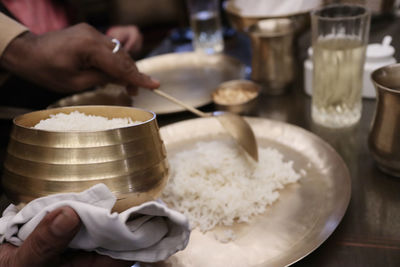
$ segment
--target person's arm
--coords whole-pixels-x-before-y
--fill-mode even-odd
[[[110,82],[121,83],[133,88],[137,86],[153,89],[159,87],[159,82],[140,72],[137,68],[135,63],[127,52],[121,49],[116,53],[111,52],[115,45],[108,36],[102,34],[92,27],[86,24],[80,24],[63,30],[51,32],[41,35],[37,35],[27,32],[19,35],[6,46],[0,59],[0,67],[26,79],[55,91],[64,92],[74,92]]]

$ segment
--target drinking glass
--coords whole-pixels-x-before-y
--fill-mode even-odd
[[[347,127],[355,124],[361,119],[362,99],[362,86],[363,70],[369,33],[370,21],[370,13],[366,7],[357,5],[338,4],[340,5],[334,5],[326,6],[311,13],[312,31],[313,63],[313,89],[311,114],[315,123],[332,128],[336,128]]]
[[[219,8],[219,0],[187,0],[187,5],[189,13],[190,23],[192,29],[193,35],[193,46],[195,51],[210,54],[221,52],[223,50],[224,46]]]

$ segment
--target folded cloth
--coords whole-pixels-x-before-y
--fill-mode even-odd
[[[79,216],[82,222],[81,229],[69,245],[70,248],[81,249],[89,251],[95,251],[100,254],[109,256],[116,259],[147,262],[154,262],[163,260],[180,250],[184,249],[188,242],[190,233],[188,221],[185,216],[169,208],[160,201],[152,201],[131,208],[121,213],[110,212],[116,201],[115,197],[104,184],[98,184],[80,193],[68,193],[51,195],[33,200],[20,210],[14,205],[8,206],[0,220],[0,243],[7,242],[20,246],[23,242],[36,227],[46,214],[62,206],[71,206]]]

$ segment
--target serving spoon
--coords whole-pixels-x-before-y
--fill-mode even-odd
[[[254,160],[258,162],[258,151],[256,139],[254,133],[249,125],[243,118],[238,115],[229,112],[217,111],[210,113],[205,113],[193,107],[158,89],[152,90],[152,92],[177,104],[183,107],[189,111],[201,117],[214,117],[218,119],[218,120],[225,129],[234,139]]]

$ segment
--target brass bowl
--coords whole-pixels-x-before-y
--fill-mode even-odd
[[[260,93],[261,87],[257,84],[249,80],[232,80],[220,84],[212,93],[212,98],[217,110],[228,111],[233,113],[247,115],[251,115],[256,109],[258,102],[258,97]],[[236,101],[231,102],[228,100],[234,98],[238,93],[240,98]],[[224,96],[228,96],[230,99],[221,99]],[[247,97],[241,92],[248,93]]]
[[[80,192],[98,183],[104,183],[117,196],[117,202],[114,211],[122,211],[130,207],[157,198],[162,191],[168,179],[168,164],[166,158],[166,150],[160,136],[155,114],[150,112],[135,108],[115,106],[74,106],[37,111],[25,114],[15,118],[6,157],[2,182],[6,196],[15,204],[24,204],[36,198],[56,193],[71,192]],[[43,119],[49,118],[50,114],[67,113],[77,111],[90,115],[96,115],[111,118],[119,118],[130,117],[134,121],[142,121],[143,123],[127,127],[97,131],[68,132],[40,130],[31,128]]]

